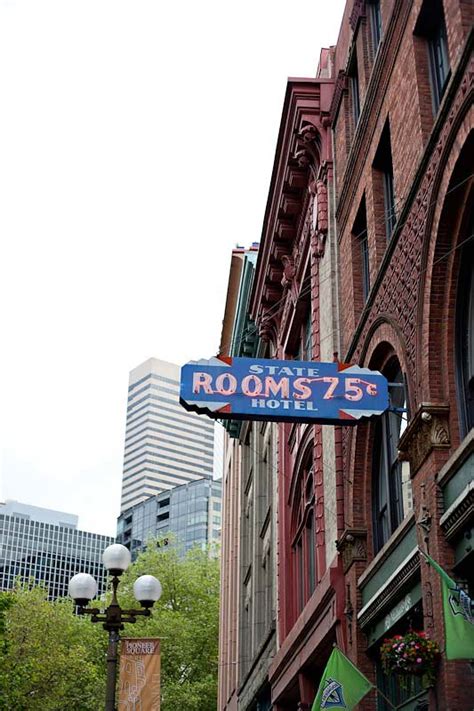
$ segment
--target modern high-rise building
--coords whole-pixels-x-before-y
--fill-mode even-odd
[[[114,542],[113,537],[77,530],[78,517],[74,515],[24,504],[14,501],[0,502],[0,590],[8,590],[13,588],[17,579],[24,582],[31,580],[45,585],[50,599],[66,596],[68,592],[68,583],[72,576],[80,572],[87,572],[94,576],[98,583],[98,595],[102,594],[106,587],[106,572],[102,562],[102,554],[105,548]]]
[[[214,423],[206,418],[185,411],[179,403],[180,366],[151,357],[130,372],[129,383],[126,432],[122,488],[121,511],[125,511],[148,498],[177,486],[208,476],[212,476],[214,448]]]
[[[143,501],[120,515],[117,526],[117,541],[128,547],[134,558],[138,551],[144,548],[148,539],[161,536],[173,536],[184,552],[195,546],[203,547],[220,541],[221,525],[222,480],[213,480],[210,476],[175,487]]]

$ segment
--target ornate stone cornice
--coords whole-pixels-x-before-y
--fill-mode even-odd
[[[347,86],[347,76],[344,70],[339,70],[338,76],[336,80],[334,92],[329,114],[330,120],[331,125],[333,125],[337,118],[337,116],[340,106],[343,94]]]
[[[449,449],[451,445],[449,429],[449,406],[440,404],[422,403],[400,439],[398,447],[401,458],[410,462],[411,468],[411,475],[414,476],[433,449]]]
[[[251,313],[259,327],[267,320],[269,307],[274,315],[273,330],[279,331],[281,310],[278,306],[284,298],[284,289],[288,287],[290,280],[300,282],[301,255],[304,251],[300,244],[305,225],[308,208],[308,183],[317,178],[319,166],[332,160],[331,138],[327,123],[334,81],[326,78],[289,80],[287,88],[268,199],[264,220],[261,244],[250,305]],[[291,275],[287,264],[282,263],[282,257],[293,258],[295,273]]]
[[[336,547],[342,558],[343,570],[345,575],[355,561],[363,562],[367,562],[367,533],[366,529],[346,528],[341,537],[336,543]]]
[[[365,14],[365,0],[354,0],[352,11],[349,18],[349,23],[353,31],[356,32],[360,20]]]

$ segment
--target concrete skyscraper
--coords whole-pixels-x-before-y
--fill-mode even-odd
[[[214,426],[212,421],[184,410],[179,403],[180,366],[151,357],[130,372],[129,383],[121,506],[121,511],[125,511],[144,500],[174,487],[213,474]]]

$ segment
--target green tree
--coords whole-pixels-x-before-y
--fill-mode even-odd
[[[2,627],[0,637],[0,710],[5,711],[62,711],[69,709],[76,711],[98,711],[102,709],[105,690],[105,657],[106,635],[88,620],[73,615],[73,606],[70,600],[47,601],[45,589],[38,587],[29,588],[25,585],[2,597],[0,604]]]
[[[207,552],[196,548],[180,559],[177,547],[158,546],[156,542],[149,542],[147,550],[142,552],[123,577],[120,587],[121,593],[120,601],[129,606],[135,604],[132,587],[137,577],[143,574],[155,575],[161,582],[163,591],[159,602],[154,606],[152,618],[139,620],[135,625],[127,627],[123,636],[134,637],[157,637],[161,638],[162,664],[162,711],[175,711],[182,708],[188,711],[214,711],[217,703],[218,620],[219,616],[219,562]]]
[[[67,599],[49,602],[42,587],[19,586],[13,593],[0,594],[0,711],[103,711],[105,696],[107,634],[100,624],[92,624],[88,616],[81,617],[73,615],[73,602]],[[138,606],[133,594],[133,583],[141,574],[153,574],[161,580],[163,593],[150,618],[141,619],[134,625],[126,625],[122,637],[159,637],[162,641],[162,711],[215,711],[217,698],[218,616],[219,600],[219,563],[205,551],[195,549],[181,559],[175,547],[161,547],[150,541],[147,551],[143,552],[123,577],[119,589],[119,602],[125,608]]]

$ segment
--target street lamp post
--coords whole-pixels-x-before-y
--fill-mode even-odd
[[[103,561],[104,565],[112,577],[112,589],[113,593],[110,605],[103,611],[97,608],[86,607],[97,593],[98,585],[92,574],[80,573],[72,577],[69,583],[69,594],[74,600],[79,609],[79,614],[89,614],[93,623],[101,622],[104,628],[109,634],[109,639],[107,657],[107,677],[105,711],[115,711],[115,698],[117,667],[117,656],[119,636],[119,632],[124,629],[124,623],[136,623],[138,616],[151,617],[151,608],[161,595],[161,585],[158,579],[150,575],[143,575],[136,580],[133,587],[135,597],[141,605],[141,609],[121,609],[117,599],[117,590],[119,583],[119,578],[128,567],[131,561],[130,551],[124,546],[119,544],[112,544],[103,552]]]

